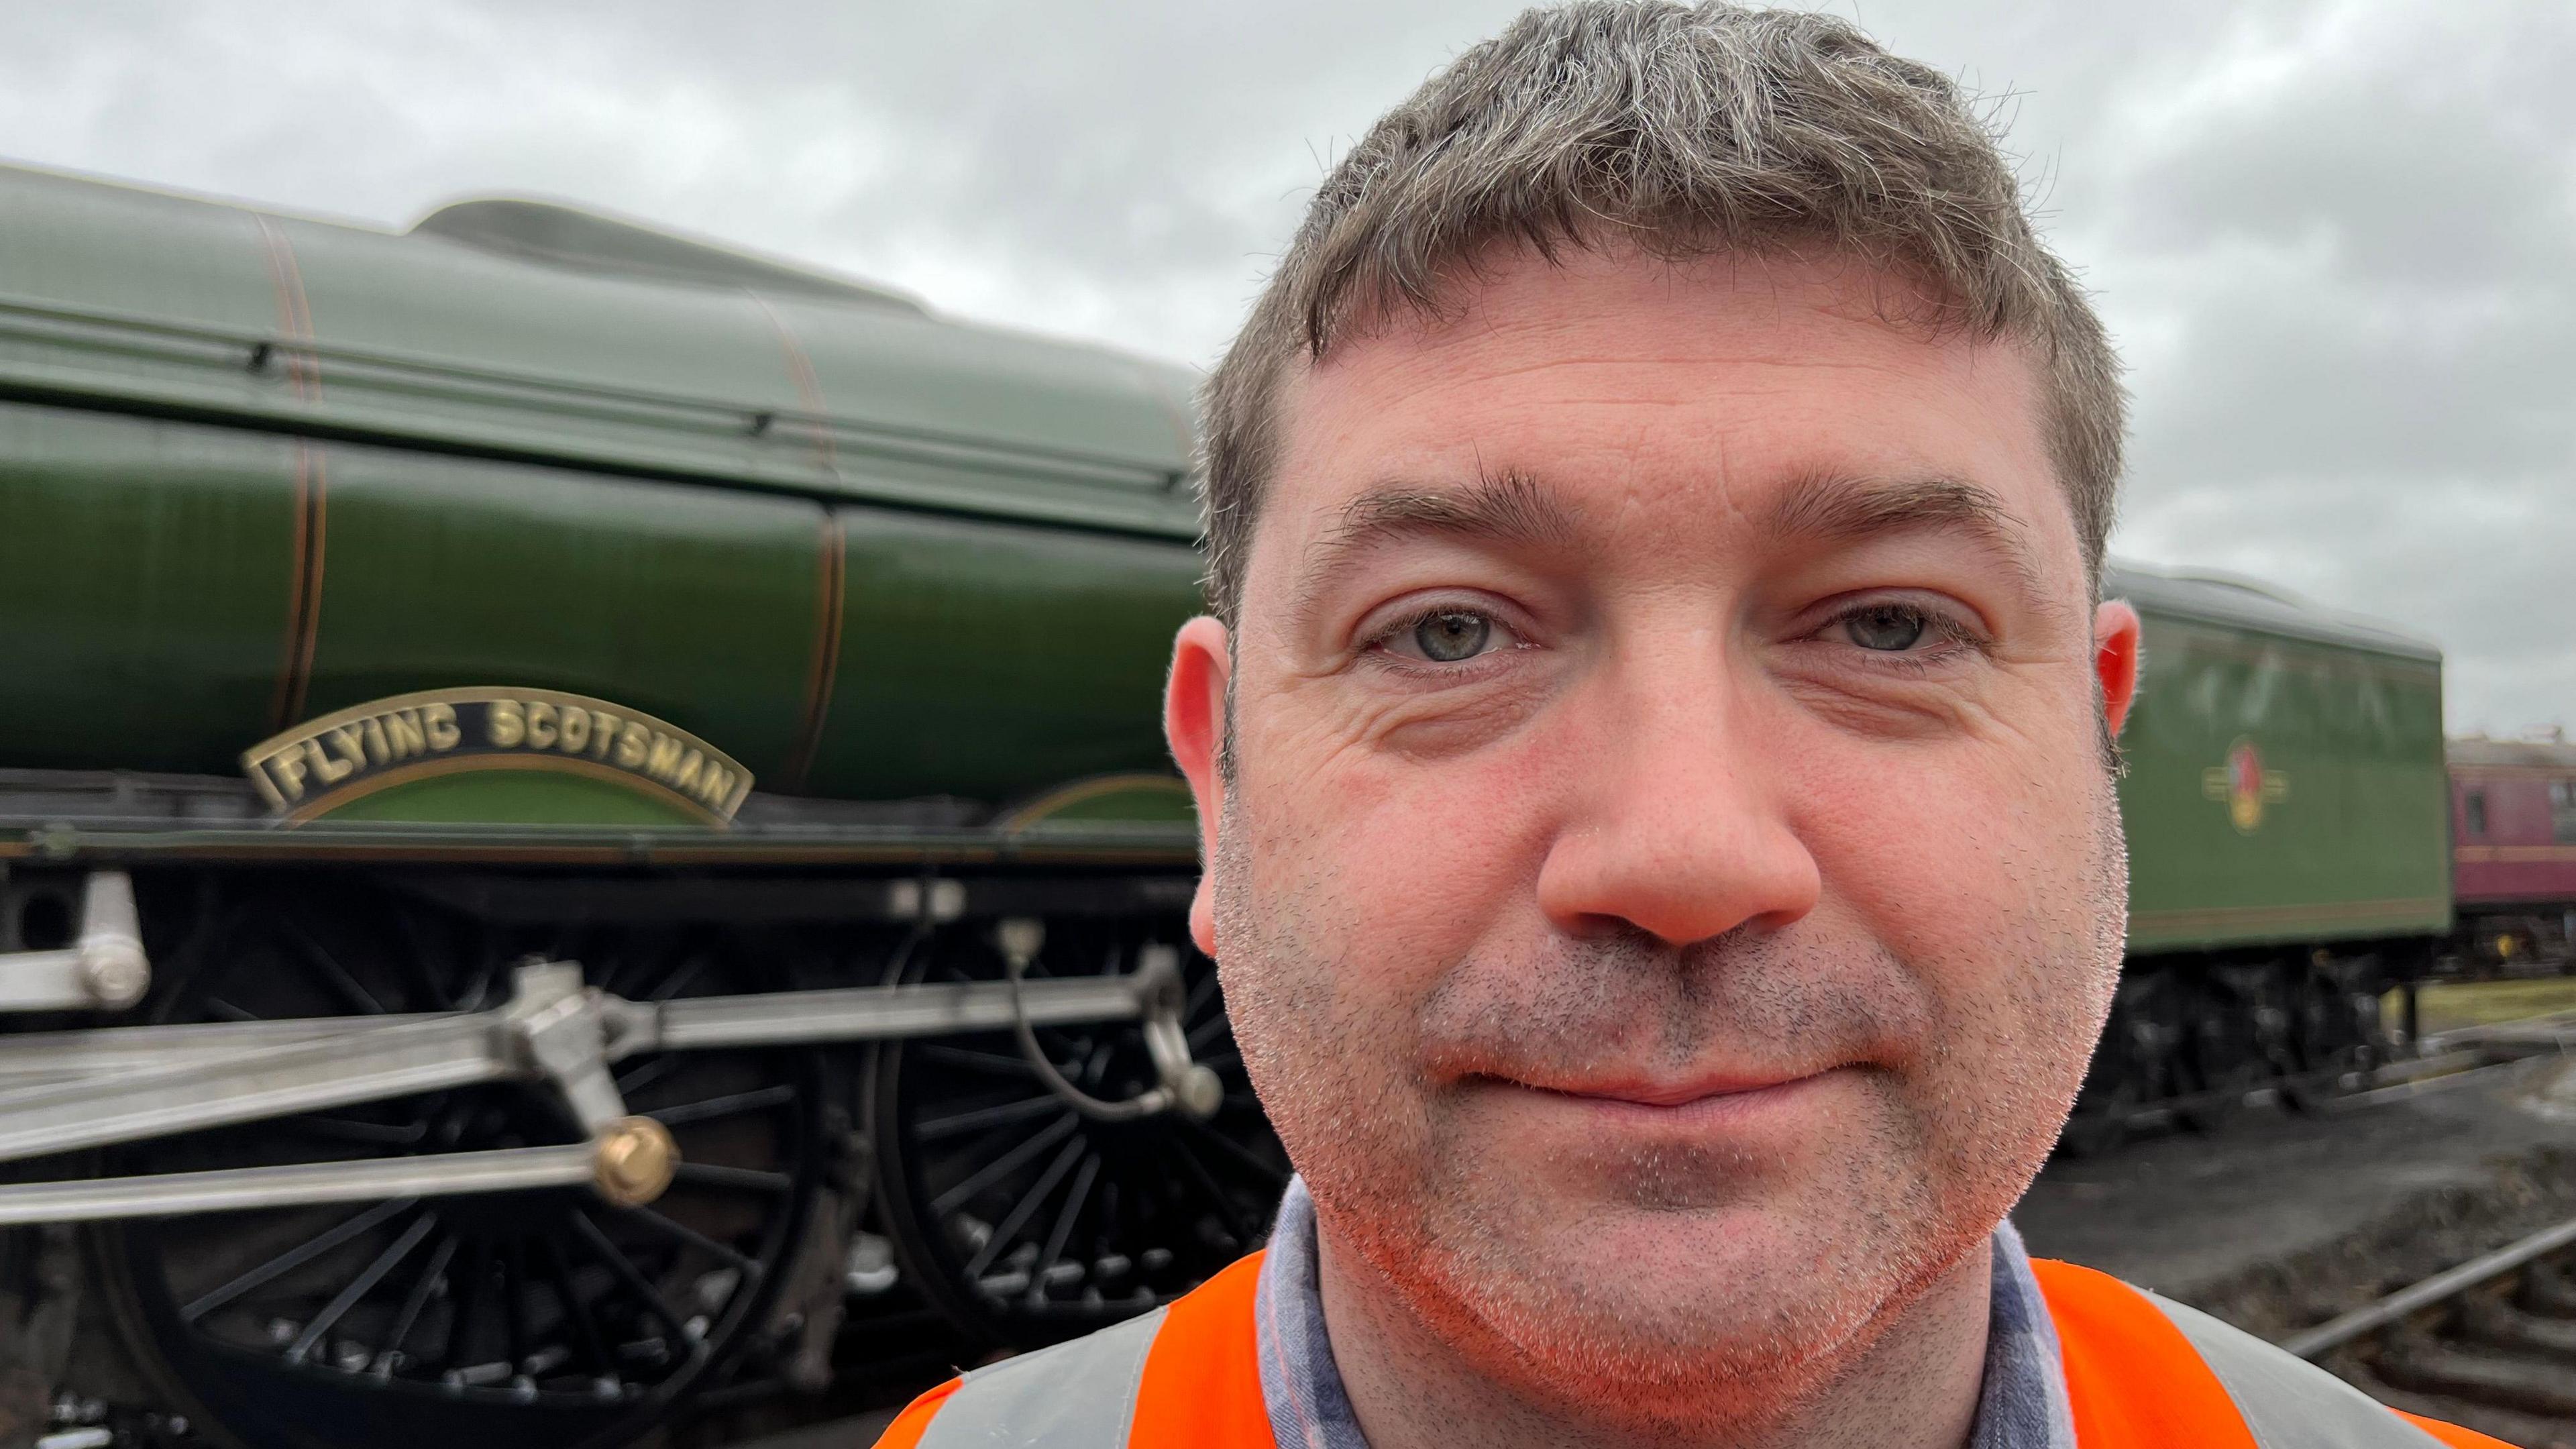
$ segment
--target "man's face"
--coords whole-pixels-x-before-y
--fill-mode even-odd
[[[2045,451],[2036,371],[2019,348],[1888,325],[1878,311],[1899,284],[1825,259],[1664,261],[1577,252],[1490,264],[1449,320],[1404,322],[1350,341],[1287,386],[1279,462],[1260,514],[1234,639],[1206,620],[1182,633],[1169,722],[1212,839],[1197,923],[1220,971],[1254,1083],[1317,1200],[1331,1250],[1355,1254],[1452,1343],[1511,1377],[1559,1385],[1608,1376],[1629,1394],[1834,1363],[1985,1236],[2050,1149],[2108,1005],[2121,947],[2126,871],[2104,756],[2097,676],[2124,710],[2135,616],[2090,606],[2072,519]],[[1231,669],[1236,775],[1219,780],[1210,757]]]

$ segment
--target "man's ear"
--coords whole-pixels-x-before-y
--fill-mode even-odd
[[[2098,606],[2094,627],[2094,666],[2100,685],[2109,731],[2115,736],[2121,731],[2135,697],[2141,654],[2141,620],[2134,608],[2123,600],[2109,600]]]
[[[1224,803],[1225,784],[1218,763],[1225,746],[1226,701],[1232,664],[1226,627],[1214,617],[1199,616],[1184,624],[1176,637],[1164,708],[1164,724],[1168,745],[1194,796],[1201,839],[1203,869],[1189,913],[1191,933],[1198,947],[1213,958],[1215,945],[1211,876]]]

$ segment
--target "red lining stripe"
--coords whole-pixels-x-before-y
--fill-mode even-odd
[[[846,530],[839,515],[825,508],[818,551],[818,618],[798,741],[789,758],[782,787],[792,792],[803,788],[818,752],[830,711],[836,681],[846,597]]]
[[[317,643],[327,537],[327,470],[323,451],[317,444],[298,440],[294,472],[289,604],[278,678],[271,702],[272,728],[281,730],[303,717]],[[323,396],[318,361],[309,347],[314,338],[307,298],[291,242],[272,218],[258,214],[255,219],[273,284],[279,331],[284,344],[279,351],[289,385],[302,403],[318,406]]]

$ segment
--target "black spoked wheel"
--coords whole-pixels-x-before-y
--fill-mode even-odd
[[[2299,1073],[2283,1086],[2285,1095],[2302,1110],[2319,1109],[2346,1093],[2348,1076],[2363,1086],[2382,1060],[2378,991],[2354,989],[2347,977],[2360,974],[2348,965],[2342,973],[2316,967],[2293,979],[2290,989],[2295,1005]]]
[[[223,1437],[255,1446],[506,1449],[611,1444],[647,1430],[711,1373],[729,1367],[759,1328],[787,1272],[821,1179],[823,1081],[810,1052],[671,1053],[627,1059],[616,1071],[628,1107],[669,1127],[685,1163],[670,1192],[649,1207],[617,1209],[583,1188],[276,1209],[141,1221],[100,1230],[95,1245],[123,1327],[148,1371]],[[579,952],[591,980],[637,1000],[757,988],[762,974],[720,938],[600,931],[551,941],[513,940],[456,920],[336,893],[326,911],[310,895],[241,901],[173,972],[164,1020],[235,1020],[475,1009],[502,1001],[520,951]],[[581,1131],[542,1089],[502,1083],[196,1134],[116,1153],[115,1172],[165,1172],[580,1141]]]
[[[2185,1103],[2176,1113],[2184,1125],[2203,1134],[2219,1132],[2242,1112],[2247,1096],[2263,1081],[2265,1064],[2256,1035],[2253,1008],[2241,994],[2220,988],[2205,988],[2190,1005],[2191,1017],[2178,1066],[2178,1094]]]
[[[1086,1118],[1041,1081],[1010,1032],[888,1044],[877,1053],[869,1111],[884,1177],[886,1217],[906,1267],[931,1299],[967,1328],[1003,1345],[1026,1347],[1070,1337],[1141,1312],[1190,1289],[1264,1241],[1289,1174],[1287,1158],[1258,1107],[1233,1042],[1212,962],[1188,952],[1186,1029],[1194,1059],[1216,1070],[1225,1088],[1221,1107],[1205,1122],[1174,1112],[1118,1123]],[[1095,1097],[1121,1102],[1153,1087],[1156,1079],[1139,1027],[1132,1023],[1036,1031],[1040,1045],[1063,1076]],[[1055,924],[1029,978],[1128,971],[1151,936],[1138,926]],[[1003,975],[999,957],[983,937],[960,931],[926,943],[895,967],[902,980],[993,980]]]

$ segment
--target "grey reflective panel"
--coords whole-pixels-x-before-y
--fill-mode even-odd
[[[2442,1449],[2441,1442],[2328,1372],[2198,1310],[2152,1294],[2146,1295],[2192,1343],[2233,1398],[2259,1449]]]
[[[919,1443],[920,1449],[1125,1449],[1145,1361],[1166,1313],[1159,1308],[1143,1316],[1071,1342],[972,1371],[940,1407]]]

